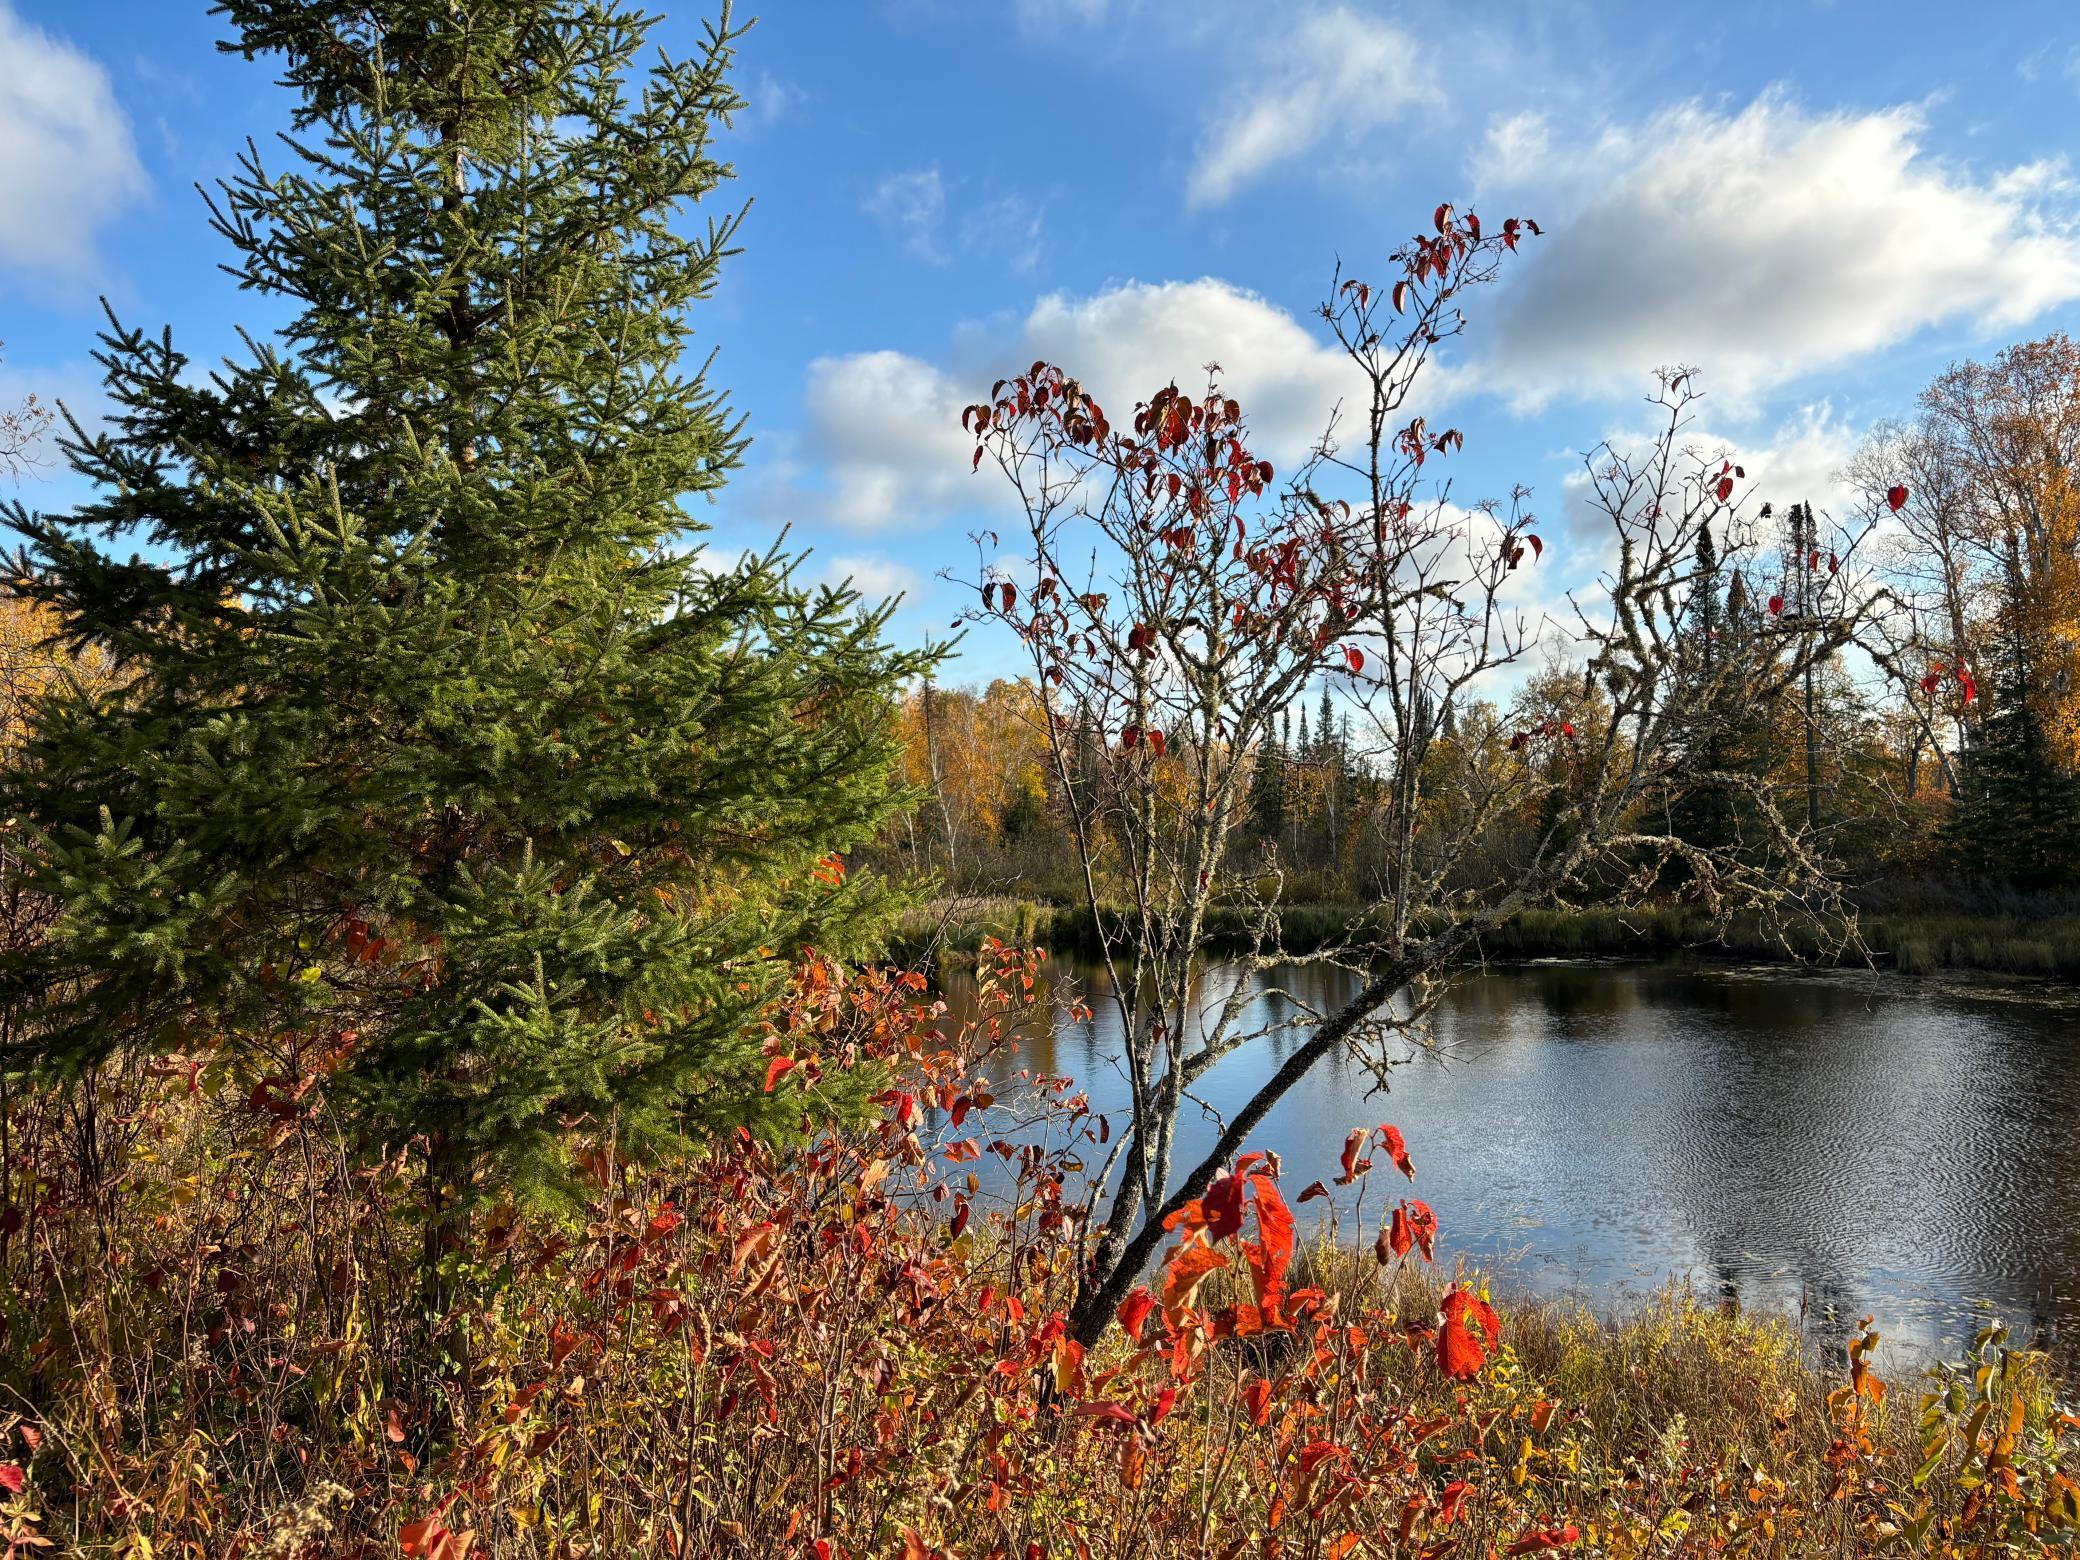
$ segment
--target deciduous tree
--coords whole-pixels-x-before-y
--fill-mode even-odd
[[[1761,795],[1772,849],[1758,857],[1711,850],[1642,820],[1643,804],[1680,774],[1678,742],[1695,742],[1719,689],[1699,695],[1681,660],[1699,534],[1710,523],[1736,568],[1759,547],[1741,508],[1746,473],[1686,440],[1697,391],[1688,373],[1665,374],[1656,397],[1660,434],[1638,455],[1602,447],[1588,459],[1588,496],[1610,525],[1616,563],[1574,627],[1601,723],[1587,730],[1558,714],[1508,733],[1504,772],[1448,813],[1429,805],[1423,789],[1447,713],[1530,646],[1534,628],[1510,603],[1508,585],[1545,553],[1521,489],[1497,504],[1454,505],[1439,477],[1465,436],[1407,413],[1409,396],[1434,347],[1462,329],[1461,296],[1486,280],[1537,226],[1516,220],[1492,226],[1440,206],[1431,227],[1396,253],[1381,286],[1339,275],[1321,315],[1357,375],[1356,433],[1346,444],[1335,426],[1300,469],[1279,474],[1251,448],[1247,416],[1213,373],[1189,390],[1163,385],[1118,422],[1069,371],[1043,362],[1005,379],[962,415],[977,450],[1005,472],[1026,515],[1008,568],[981,537],[977,616],[1009,627],[1023,645],[1051,713],[1050,738],[1123,1034],[1131,1116],[1093,1182],[1094,1218],[1072,1330],[1087,1342],[1100,1331],[1174,1223],[1239,1154],[1270,1108],[1321,1059],[1345,1047],[1381,1074],[1482,933],[1594,876],[1646,889],[1680,856],[1708,904],[1830,905],[1829,881],[1808,837]],[[1238,903],[1254,931],[1242,975],[1283,963],[1275,891],[1230,874],[1230,847],[1247,807],[1252,762],[1290,706],[1321,678],[1338,678],[1384,771],[1382,903],[1333,957],[1359,972],[1356,994],[1338,1009],[1280,1023],[1288,1043],[1203,1156],[1180,1163],[1177,1124],[1191,1089],[1221,1059],[1270,1033],[1247,1023],[1251,982],[1201,992],[1203,929],[1216,901]],[[1853,636],[1870,594],[1853,563],[1811,591],[1827,608],[1794,630],[1777,600],[1764,623],[1769,655],[1727,660],[1713,676],[1762,700]],[[1536,840],[1504,876],[1468,881],[1460,872],[1498,815],[1543,817]],[[1071,737],[1094,728],[1106,738],[1103,764],[1079,774]],[[1099,885],[1124,883],[1125,910],[1108,918]],[[1189,753],[1179,787],[1165,771],[1166,754]],[[1456,832],[1441,839],[1424,830],[1446,816]]]

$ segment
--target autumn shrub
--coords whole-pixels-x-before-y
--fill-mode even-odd
[[[1888,1394],[1861,1334],[1831,1392],[1789,1331],[1670,1293],[1613,1325],[1569,1301],[1497,1304],[1479,1275],[1431,1264],[1439,1231],[1414,1191],[1412,1150],[1391,1127],[1353,1130],[1335,1164],[1290,1165],[1249,1153],[1173,1219],[1165,1257],[1088,1351],[1066,1332],[1086,1214],[1081,1189],[1112,1137],[1071,1080],[1020,1073],[1008,1051],[1037,1020],[1038,957],[986,944],[971,1017],[955,1025],[917,977],[807,965],[764,1029],[771,1091],[804,1100],[832,1070],[863,1071],[877,1091],[878,1118],[789,1149],[739,1136],[685,1162],[640,1167],[620,1160],[610,1123],[573,1123],[592,1189],[570,1212],[494,1210],[444,1252],[455,1312],[420,1315],[424,1155],[409,1142],[377,1164],[351,1160],[327,1125],[322,1051],[257,1079],[174,1058],[140,1079],[13,1101],[0,1320],[0,1553],[153,1556],[566,1556],[957,1557],[1646,1555],[2068,1552],[2077,1519],[2068,1432],[2042,1361],[1988,1333],[1965,1365]]]

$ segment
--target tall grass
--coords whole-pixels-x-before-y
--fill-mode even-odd
[[[1573,1302],[1503,1301],[1490,1325],[1479,1277],[1323,1232],[1296,1254],[1277,1186],[1332,1166],[1252,1163],[1253,1241],[1214,1187],[1132,1313],[1085,1350],[1063,1331],[1076,1273],[1075,1167],[1097,1151],[1098,1128],[1064,1079],[1000,1103],[979,1082],[986,1051],[1048,1017],[1030,997],[1034,961],[991,948],[979,972],[977,1016],[956,1032],[913,982],[857,972],[802,983],[773,1030],[801,1061],[781,1087],[813,1091],[812,1059],[884,1070],[880,1114],[788,1149],[734,1139],[690,1160],[642,1169],[616,1161],[610,1131],[584,1132],[583,1193],[565,1215],[489,1205],[440,1259],[452,1310],[421,1316],[424,1225],[413,1212],[425,1164],[411,1144],[379,1166],[350,1165],[325,1130],[323,1077],[285,1113],[207,1068],[169,1068],[120,1101],[125,1123],[82,1158],[77,1113],[55,1092],[5,1100],[28,1213],[0,1224],[0,1554],[298,1560],[562,1560],[650,1556],[825,1560],[1478,1559],[1548,1553],[1639,1555],[2069,1554],[2080,1512],[2066,1471],[2075,1444],[2043,1361],[1989,1334],[1960,1368],[1885,1390],[1862,1338],[1845,1370],[1815,1361],[1787,1326],[1714,1308],[1677,1289],[1615,1319]],[[1474,1316],[1479,1347],[1447,1353],[1455,1305]]]

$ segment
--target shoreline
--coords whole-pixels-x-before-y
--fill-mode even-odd
[[[1600,908],[1528,911],[1483,939],[1477,963],[1503,963],[1542,958],[1654,959],[1675,956],[1795,965],[1821,956],[1815,941],[1787,952],[1751,917],[1737,917],[1721,932],[1693,908],[1676,906],[1623,910]],[[2080,915],[2055,917],[1887,911],[1859,915],[1859,925],[1878,969],[1911,976],[1970,973],[2060,981],[2080,981]],[[1012,944],[1036,944],[1054,952],[1092,952],[1097,948],[1093,917],[1084,907],[1002,896],[942,896],[902,918],[891,941],[890,956],[905,962],[961,964],[973,955],[987,935]],[[1297,954],[1319,950],[1364,917],[1367,908],[1357,904],[1310,903],[1287,906],[1281,912],[1286,947]],[[1243,943],[1239,915],[1217,910],[1210,919],[1204,946],[1213,951],[1232,951]]]

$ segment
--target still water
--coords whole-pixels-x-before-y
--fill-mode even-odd
[[[1267,1117],[1250,1145],[1280,1152],[1289,1198],[1314,1178],[1332,1179],[1346,1130],[1390,1120],[1404,1130],[1419,1173],[1415,1188],[1441,1220],[1440,1264],[1463,1258],[1520,1291],[1577,1293],[1611,1306],[1680,1279],[1705,1296],[1799,1317],[1815,1339],[1837,1339],[1867,1311],[1910,1354],[1951,1350],[1991,1313],[2071,1362],[2080,1356],[2080,996],[2070,992],[1923,983],[1889,976],[1697,965],[1537,962],[1466,975],[1433,1016],[1431,1048],[1411,1051],[1379,1095],[1371,1071],[1346,1056],[1326,1059]],[[1053,1031],[1025,1047],[1024,1065],[1077,1078],[1100,1111],[1122,1107],[1116,1022],[1098,970],[1062,969],[1093,1003],[1093,1019],[1072,1020],[1060,980]],[[1225,1058],[1202,1083],[1179,1161],[1212,1144],[1216,1122],[1274,1070],[1292,1041],[1272,1039]],[[1318,1010],[1333,1006],[1349,977],[1313,967],[1283,972],[1278,981]],[[1373,1177],[1372,1210],[1405,1188],[1382,1160]],[[1256,996],[1259,1018],[1279,1016],[1283,998]]]

